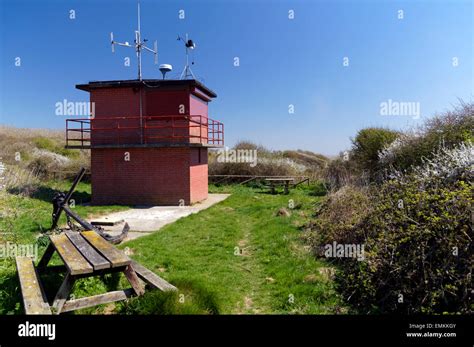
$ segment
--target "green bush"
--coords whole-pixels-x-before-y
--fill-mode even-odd
[[[374,180],[379,170],[379,152],[393,142],[398,137],[399,133],[388,129],[380,128],[366,128],[359,131],[353,141],[353,147],[352,147],[350,159],[356,163],[361,172],[368,172],[370,179]]]
[[[339,157],[330,161],[327,166],[323,169],[322,176],[323,179],[326,183],[329,189],[334,191],[345,186],[366,186],[371,182],[370,177],[370,173],[366,170],[362,170],[360,164],[352,157],[350,152],[344,152],[346,153],[341,153]]]
[[[310,239],[316,255],[324,255],[324,246],[335,242],[339,244],[358,244],[364,246],[365,258],[362,262],[352,258],[335,258],[341,269],[337,277],[340,292],[358,312],[443,313],[472,313],[472,265],[474,261],[472,243],[474,238],[472,222],[474,143],[474,104],[462,104],[454,110],[426,121],[424,125],[415,132],[399,133],[383,129],[371,128],[360,130],[353,142],[353,147],[349,155],[332,161],[325,170],[327,183],[334,188],[342,188],[328,198],[318,211],[317,218],[313,223]]]
[[[55,142],[52,140],[48,138],[44,137],[37,137],[33,139],[34,146],[35,145],[38,149],[42,149],[54,152],[56,148],[57,147]]]
[[[45,137],[37,137],[33,139],[33,141],[34,145],[39,149],[47,150],[48,151],[54,153],[59,154],[66,157],[75,159],[79,157],[81,153],[77,150],[72,150],[64,148],[62,144],[58,143],[57,142]]]
[[[53,172],[61,170],[61,164],[56,161],[53,157],[44,155],[46,156],[40,156],[35,158],[27,165],[27,169],[31,171],[33,175],[41,179],[49,178],[52,171]]]
[[[412,174],[400,180],[389,181],[371,191],[370,197],[358,191],[345,190],[338,199],[331,199],[320,209],[319,221],[313,225],[314,232],[313,243],[316,253],[321,254],[322,245],[335,241],[342,244],[364,244],[365,261],[348,258],[337,258],[341,271],[336,280],[343,295],[360,313],[387,312],[412,313],[469,313],[473,311],[470,295],[472,290],[473,234],[471,219],[473,188],[473,174],[465,171],[455,179],[448,180],[434,177],[424,181]],[[368,206],[369,202],[374,205],[371,211],[365,212],[360,205]]]
[[[324,196],[328,193],[327,188],[323,182],[319,181],[314,184],[309,186],[308,188],[310,191],[310,195],[313,196]],[[300,186],[301,188],[299,189],[304,189],[307,187],[305,186]]]
[[[370,198],[367,190],[353,186],[344,186],[343,188],[329,195],[322,205],[320,205],[316,211],[317,218],[313,221],[311,225],[313,232],[310,238],[312,242],[316,254],[322,256],[323,254],[323,246],[334,241],[338,243],[358,243],[362,239],[351,238],[357,236],[352,231],[355,225],[357,225],[362,219],[366,217],[370,210]]]
[[[415,131],[400,135],[392,146],[388,146],[378,154],[380,158],[379,163],[380,168],[389,171],[393,169],[404,171],[408,171],[413,167],[422,164],[423,160],[429,159],[433,157],[440,147],[450,149],[462,143],[470,142],[474,142],[474,104],[460,103],[454,110],[427,120],[424,125]]]

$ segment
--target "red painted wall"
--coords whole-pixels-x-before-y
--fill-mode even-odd
[[[158,128],[154,128],[147,129],[147,134],[150,138],[146,143],[161,142],[165,141],[174,142],[189,142],[189,122],[178,117],[189,114],[189,94],[188,90],[158,90],[148,89],[146,92],[146,115],[153,116],[179,116],[172,118],[156,119],[147,122],[147,126]],[[174,130],[170,127],[174,125]]]
[[[191,94],[189,97],[189,102],[190,114],[192,118],[195,122],[203,123],[207,123],[208,113],[208,103],[199,98]],[[207,138],[208,134],[208,130],[207,126],[194,126],[190,128],[190,134],[196,136],[200,137],[192,137],[190,142],[195,143],[199,143],[203,137]],[[191,122],[192,125],[198,125],[192,122]],[[204,141],[207,142],[207,140]]]
[[[206,102],[190,94],[189,90],[155,90],[146,88],[142,89],[142,116],[176,116],[157,119],[149,119],[140,121],[140,106],[140,93],[138,89],[130,88],[104,88],[91,90],[91,102],[95,102],[95,117],[92,121],[93,131],[91,135],[92,145],[131,144],[140,144],[143,136],[144,143],[154,143],[167,141],[172,142],[186,142],[197,143],[201,142],[201,137],[207,138],[207,126],[199,126],[194,122],[204,122],[208,115],[208,106]],[[193,122],[178,118],[182,115],[198,116],[192,118]],[[118,117],[137,117],[133,119],[110,119]],[[140,125],[146,122],[147,128],[143,130],[140,129]]]
[[[91,148],[91,161],[92,203],[104,205],[112,204],[135,205],[179,205],[181,199],[187,205],[206,199],[208,195],[208,154],[206,148],[184,147],[160,147],[130,148]],[[140,129],[122,129],[126,127],[139,127],[139,120],[113,120],[109,117],[122,117],[139,116],[139,92],[131,88],[104,88],[91,91],[91,102],[95,102],[95,117],[92,121],[92,145],[117,144],[129,144],[140,144]],[[190,96],[188,90],[142,90],[143,116],[179,115],[179,105],[185,105],[185,114],[201,114],[207,117],[207,104]],[[190,130],[188,121],[175,122],[184,126],[182,130],[175,130],[175,135],[204,132],[207,136],[207,128],[202,129],[196,128]],[[170,130],[162,129],[147,129],[145,135],[171,135]],[[147,123],[151,126],[169,124],[170,118]],[[119,126],[122,130],[104,131],[99,128],[115,128]],[[128,151],[130,160],[126,161],[125,156]],[[183,142],[178,139],[173,142]],[[161,138],[158,142],[164,142]]]
[[[160,90],[146,89],[146,114],[151,116],[166,115],[180,115],[180,105],[184,105],[184,114],[189,114],[189,92],[186,90]]]
[[[208,152],[207,148],[191,148],[190,184],[191,201],[194,202],[201,201],[207,199],[208,195]]]
[[[182,198],[186,206],[207,198],[207,149],[187,148],[130,148],[126,149],[91,149],[92,195],[92,204],[157,205],[178,205]],[[201,152],[202,164],[197,162],[199,149]],[[124,161],[126,151],[130,154],[130,161]]]
[[[139,95],[138,91],[131,88],[101,88],[92,90],[90,94],[90,101],[95,103],[95,118],[104,118],[122,116],[139,116]]]

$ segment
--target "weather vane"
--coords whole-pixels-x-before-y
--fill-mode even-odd
[[[186,55],[186,64],[181,75],[180,79],[186,79],[189,77],[193,77],[191,78],[196,79],[189,65],[189,50],[194,50],[196,46],[196,45],[193,41],[188,38],[188,34],[186,34],[184,39],[180,36],[178,36],[178,40],[182,41],[185,43]]]
[[[113,32],[110,33],[111,45],[113,54],[115,51],[114,47],[117,45],[127,47],[135,48],[137,56],[138,68],[138,78],[141,82],[142,78],[141,55],[142,50],[146,50],[154,54],[154,63],[156,64],[158,63],[158,59],[157,40],[154,41],[154,49],[149,48],[144,44],[149,40],[145,39],[141,42],[140,7],[140,3],[138,0],[137,4],[138,10],[138,28],[135,32],[135,38],[133,46],[127,41],[123,43],[115,41],[114,40]]]

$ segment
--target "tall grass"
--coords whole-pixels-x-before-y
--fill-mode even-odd
[[[4,183],[7,190],[19,190],[26,194],[29,194],[44,181],[55,178],[71,178],[78,171],[80,167],[89,167],[89,152],[86,150],[70,150],[64,148],[65,144],[64,132],[44,129],[26,129],[0,126],[0,161],[5,166],[4,177]]]
[[[322,155],[308,151],[298,150],[274,151],[248,141],[239,141],[231,150],[254,150],[257,154],[257,162],[255,166],[248,163],[220,162],[218,161],[220,150],[214,150],[209,152],[209,175],[241,175],[264,176],[308,176],[314,179],[320,178],[322,170],[328,162],[328,158]]]

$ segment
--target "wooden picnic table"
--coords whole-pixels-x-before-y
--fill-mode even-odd
[[[132,296],[144,294],[144,283],[161,290],[176,290],[176,288],[147,269],[132,260],[122,251],[116,248],[94,231],[87,231],[79,232],[67,231],[60,234],[50,236],[50,242],[36,268],[31,259],[26,257],[17,257],[16,262],[23,298],[23,302],[26,314],[43,314],[60,313],[117,301],[124,300]],[[89,297],[68,300],[74,284],[77,279],[119,272],[124,274],[130,284],[131,288],[109,292]],[[65,277],[51,304],[48,302],[38,273],[47,272],[58,267],[47,266],[51,258],[56,251],[64,263],[59,269],[65,270]]]
[[[289,184],[294,181],[294,178],[266,178],[265,181],[266,181],[270,184],[270,188],[273,195],[276,192],[275,187],[278,186],[283,185],[284,187],[284,193],[287,194],[289,193]]]

